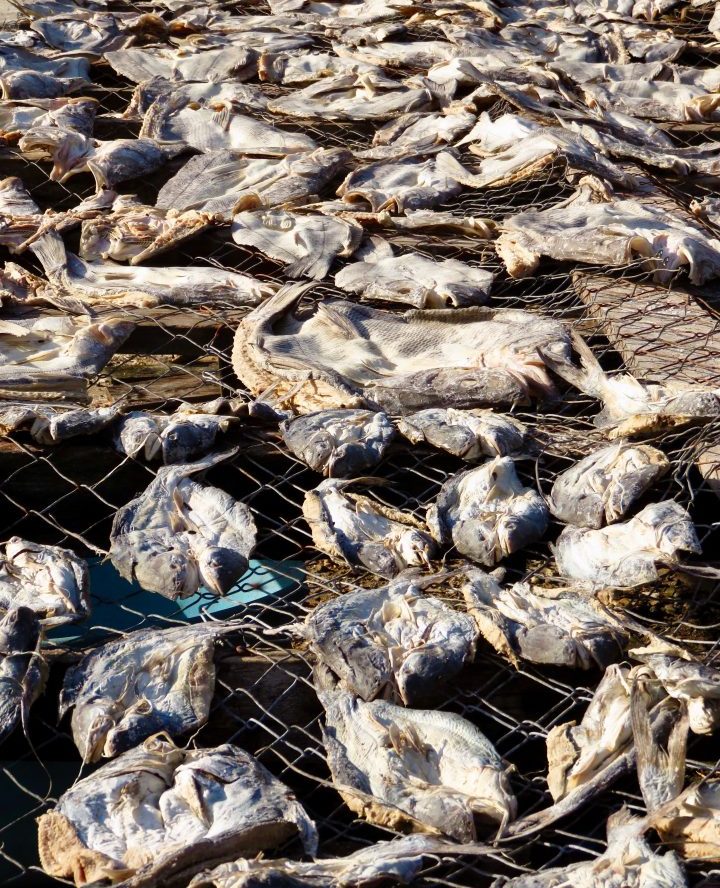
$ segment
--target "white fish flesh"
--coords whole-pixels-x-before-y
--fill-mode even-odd
[[[187,48],[163,46],[131,47],[106,52],[103,57],[117,73],[137,84],[159,76],[170,82],[220,82],[230,80],[244,80],[254,76],[257,70],[258,53],[250,47],[230,44],[222,47],[208,48],[189,52]]]
[[[376,299],[406,304],[422,309],[471,306],[483,304],[488,301],[494,275],[491,271],[474,267],[456,259],[434,260],[417,253],[411,252],[396,256],[376,258],[371,255],[368,260],[347,265],[335,275],[335,285],[341,289],[360,295],[365,299]]]
[[[634,502],[648,490],[651,485],[669,470],[669,461],[661,451],[647,445],[634,445],[624,441],[620,441],[592,453],[558,476],[555,481],[548,502],[551,512],[563,522],[583,527],[599,528],[606,524],[611,524],[624,517]]]
[[[414,831],[443,834],[461,841],[473,841],[476,837],[475,817],[499,824],[500,835],[516,814],[516,800],[509,783],[507,768],[491,743],[473,724],[456,714],[431,710],[408,709],[380,700],[365,702],[351,694],[332,687],[326,676],[316,668],[315,684],[325,711],[324,740],[333,783],[349,808],[372,823],[392,828],[409,827]]]
[[[436,150],[446,145],[452,145],[471,127],[476,118],[475,114],[463,107],[456,109],[451,106],[442,113],[429,113],[415,112],[402,115],[396,120],[392,120],[377,130],[373,138],[373,147],[356,153],[359,158],[371,160],[398,157],[408,154],[416,155]]]
[[[88,81],[83,78],[59,78],[47,73],[41,73],[29,70],[27,71],[14,71],[0,74],[0,98],[4,100],[15,100],[45,98],[58,98],[79,90],[87,85]]]
[[[314,470],[330,478],[350,478],[359,476],[379,463],[396,434],[395,427],[385,413],[366,410],[328,410],[309,414],[284,421],[280,426],[285,444],[292,453]]]
[[[483,465],[457,474],[444,483],[434,504],[428,508],[427,522],[433,537],[442,545],[451,544],[461,553],[484,565],[491,566],[511,554],[540,539],[547,528],[548,511],[543,499],[536,490],[523,486],[516,472],[513,459],[509,457],[496,457]]]
[[[104,880],[115,882],[136,876],[140,884],[162,884],[165,877],[186,874],[187,879],[204,866],[241,856],[251,857],[299,835],[308,854],[314,854],[318,845],[315,826],[292,792],[246,751],[228,744],[211,749],[180,749],[156,736],[74,783],[38,822],[40,861],[46,874],[74,880],[77,887]]]
[[[76,174],[88,172],[92,174],[95,180],[97,189],[110,188],[124,181],[151,174],[161,167],[169,159],[166,150],[153,139],[148,138],[118,139],[107,141],[92,140],[78,134],[71,137],[68,133],[53,155],[53,167],[49,179],[63,183]]]
[[[399,431],[414,444],[425,443],[468,461],[478,460],[486,456],[506,456],[522,452],[527,445],[527,428],[512,417],[496,413],[490,410],[457,410],[453,408],[430,408],[401,418],[397,424]]]
[[[362,567],[377,575],[392,578],[404,569],[428,564],[435,550],[433,541],[421,522],[409,513],[390,508],[368,497],[345,491],[352,482],[329,479],[322,482],[316,489],[307,492],[303,505],[303,514],[310,527],[315,546],[338,563]]]
[[[701,553],[701,547],[691,519],[685,510],[673,500],[648,505],[630,520],[600,529],[583,529],[569,526],[564,529],[553,548],[558,568],[561,575],[590,588],[627,588],[655,581],[658,577],[657,564],[671,567],[680,564],[680,552]]]
[[[431,696],[438,686],[459,672],[466,661],[472,658],[477,631],[474,621],[470,617],[451,608],[436,597],[423,595],[422,588],[438,578],[431,577],[399,577],[386,587],[343,594],[315,608],[298,630],[318,659],[336,675],[342,688],[366,701],[380,697],[410,706]]]
[[[552,397],[556,389],[547,369],[552,354],[552,367],[573,363],[571,338],[564,325],[539,315],[520,311],[477,307],[431,311],[387,312],[336,299],[325,299],[312,314],[298,317],[292,312],[307,287],[293,284],[282,289],[241,321],[236,333],[232,367],[245,386],[256,395],[272,388],[277,401],[304,413],[319,409],[363,407],[377,405],[389,412],[401,413],[433,406],[469,407],[525,402],[532,397]]]
[[[325,278],[335,258],[351,256],[360,244],[365,230],[359,224],[329,216],[317,214],[303,214],[279,209],[247,211],[233,216],[232,236],[235,243],[256,248],[269,257],[285,263],[285,274],[292,278],[304,276],[316,279]]]
[[[21,607],[26,607],[34,611],[43,626],[50,627],[82,621],[90,614],[89,575],[86,562],[67,549],[37,544],[13,536],[4,544],[4,550],[0,556],[0,609],[5,612]]]
[[[259,80],[266,82],[281,84],[285,86],[305,85],[327,77],[339,75],[357,75],[370,72],[377,72],[377,66],[360,60],[341,58],[332,53],[322,52],[301,52],[262,53],[258,61]]]

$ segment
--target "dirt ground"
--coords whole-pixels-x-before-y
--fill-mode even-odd
[[[17,15],[17,10],[6,0],[0,0],[0,24],[14,19]]]

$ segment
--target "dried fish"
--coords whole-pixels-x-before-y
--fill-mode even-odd
[[[0,556],[0,610],[7,612],[17,608],[28,608],[36,614],[43,628],[81,621],[90,614],[89,585],[89,575],[86,563],[71,551],[59,547],[36,544],[17,537],[13,537],[5,543],[4,551]]]
[[[494,576],[476,569],[468,572],[468,580],[463,590],[469,611],[476,621],[481,634],[496,651],[517,665],[519,660],[583,669],[602,668],[620,659],[628,641],[628,625],[596,600],[569,589],[555,590],[532,587],[525,583],[518,583],[510,587],[501,587]]]
[[[658,449],[645,445],[633,445],[624,441],[600,449],[581,460],[556,478],[548,502],[551,512],[562,521],[582,527],[599,528],[606,524],[611,524],[624,517],[634,502],[647,491],[652,484],[669,470],[669,462],[666,456]]]
[[[281,423],[284,442],[290,451],[314,470],[328,477],[341,478],[350,478],[359,476],[379,463],[396,434],[395,428],[385,413],[366,410],[327,410],[296,417]]]
[[[411,514],[388,507],[370,498],[347,491],[347,487],[354,482],[329,479],[322,482],[316,489],[307,492],[303,505],[303,514],[311,529],[313,541],[317,548],[339,563],[360,566],[380,576],[391,578],[406,568],[428,564],[435,550],[432,538],[425,530],[423,524]]]
[[[31,706],[43,690],[47,676],[47,666],[39,652],[41,629],[35,611],[28,607],[20,606],[9,609],[0,620],[0,744],[20,725],[25,729]]]
[[[250,510],[223,490],[191,480],[192,475],[210,468],[234,452],[212,455],[194,463],[167,466],[160,469],[146,490],[116,513],[111,532],[110,558],[122,576],[129,581],[136,580],[146,590],[156,592],[174,600],[194,594],[202,584],[216,595],[225,595],[244,573],[256,540],[256,526]]]
[[[490,410],[458,410],[451,408],[431,408],[401,418],[397,424],[399,431],[414,444],[426,443],[468,461],[480,459],[485,456],[506,456],[522,452],[528,444],[526,427],[511,417],[495,413]]]
[[[79,134],[72,136],[68,133],[53,155],[54,166],[50,174],[51,180],[63,183],[71,177],[80,173],[90,172],[95,179],[97,189],[111,188],[122,182],[150,174],[164,164],[168,158],[168,152],[153,139],[148,138],[118,139],[107,141],[92,140]]]
[[[31,70],[0,73],[0,97],[4,100],[14,99],[12,100],[55,98],[65,96],[86,86],[89,82],[84,78],[60,78],[47,73],[37,72]]]
[[[248,211],[234,215],[232,229],[233,240],[238,244],[255,247],[268,256],[284,263],[286,276],[293,278],[304,276],[316,279],[325,278],[335,258],[351,256],[359,245],[364,233],[361,225],[326,215],[303,214],[277,209],[268,211],[262,210]]]
[[[93,435],[109,426],[116,418],[120,409],[119,405],[96,408],[59,408],[54,406],[38,404],[6,404],[0,407],[0,434],[8,434],[20,431],[27,431],[38,444],[51,445],[82,435]]]
[[[315,656],[336,675],[342,688],[366,701],[380,697],[410,706],[431,695],[437,686],[459,672],[466,661],[472,658],[477,631],[472,618],[451,608],[437,598],[423,595],[422,588],[443,578],[406,575],[399,577],[385,587],[343,594],[315,608],[296,631],[308,642]]]
[[[162,414],[153,415],[142,411],[132,411],[122,417],[117,424],[114,441],[116,450],[133,458],[141,458],[149,462],[160,456],[165,465],[190,462],[209,453],[215,445],[218,434],[227,432],[236,418],[197,412],[180,408],[170,416]]]
[[[377,159],[401,157],[405,154],[417,155],[423,153],[429,153],[446,145],[451,145],[473,125],[476,115],[462,106],[455,108],[450,106],[441,113],[431,113],[415,112],[401,115],[398,119],[389,122],[377,130],[373,138],[373,147],[356,153],[362,159]]]
[[[290,86],[312,83],[325,77],[355,75],[371,72],[377,72],[377,66],[357,59],[342,58],[332,53],[295,51],[275,53],[263,52],[258,61],[259,78],[262,81]]]
[[[221,47],[189,51],[187,47],[180,48],[165,46],[132,47],[105,52],[103,57],[117,73],[136,83],[140,83],[159,77],[172,82],[220,82],[230,80],[244,80],[254,76],[257,71],[258,52],[247,46],[228,44]]]
[[[498,456],[477,468],[458,473],[444,483],[434,504],[428,508],[427,522],[433,537],[441,544],[451,544],[461,553],[485,565],[491,566],[511,554],[540,539],[547,528],[548,510],[542,497],[533,489],[524,487],[517,475],[513,458]]]
[[[297,318],[292,312],[307,286],[288,285],[241,321],[236,334],[232,363],[238,378],[255,395],[272,389],[277,400],[302,412],[332,408],[350,408],[377,405],[390,412],[405,412],[433,406],[467,407],[525,402],[531,397],[552,397],[555,387],[546,369],[552,355],[552,368],[572,363],[571,337],[564,325],[537,314],[513,310],[474,308],[394,313],[361,306],[337,299],[325,299],[312,314]]]
[[[161,731],[174,738],[199,728],[207,721],[215,685],[214,649],[216,640],[225,632],[233,630],[228,623],[205,623],[159,630],[141,630],[95,648],[66,672],[60,697],[59,718],[72,708],[72,731],[74,740],[84,762],[94,762],[103,757],[115,757]]]
[[[379,700],[364,702],[351,694],[335,688],[326,670],[315,669],[315,685],[325,710],[324,741],[333,782],[348,807],[372,823],[394,828],[409,827],[414,831],[444,834],[461,841],[473,841],[476,836],[475,817],[499,824],[499,834],[516,814],[516,800],[509,783],[507,768],[491,743],[473,724],[455,713],[409,709]]]
[[[672,567],[681,563],[681,552],[701,553],[701,547],[690,516],[679,504],[672,500],[648,505],[630,520],[600,529],[585,529],[568,526],[563,530],[553,548],[558,568],[562,575],[590,588],[628,588],[655,581],[658,577],[657,565]]]
[[[228,744],[211,749],[182,749],[156,737],[125,753],[74,784],[60,798],[56,806],[38,819],[40,861],[48,875],[73,879],[77,887],[105,879],[115,882],[125,880],[134,885],[162,884],[169,877],[188,878],[204,867],[240,856],[249,857],[299,835],[308,854],[314,854],[318,845],[315,826],[289,789],[247,752]]]
[[[105,52],[129,45],[135,36],[145,35],[158,37],[166,34],[166,25],[159,16],[151,14],[115,13],[74,9],[71,13],[46,16],[35,20],[31,27],[40,34],[48,45],[63,52],[70,53],[76,52],[89,57],[100,56]]]

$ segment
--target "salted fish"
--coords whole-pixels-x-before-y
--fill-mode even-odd
[[[57,50],[70,53],[76,52],[89,57],[100,56],[106,52],[129,45],[136,36],[144,35],[157,37],[165,34],[166,26],[160,17],[152,14],[118,13],[75,9],[73,12],[41,17],[32,22],[31,28],[39,33],[47,44]]]
[[[56,153],[62,149],[70,156],[85,152],[94,127],[98,104],[97,100],[85,97],[57,100],[56,107],[52,107],[35,117],[19,138],[18,148],[27,160],[53,160]]]
[[[49,56],[27,47],[8,45],[4,39],[0,43],[0,75],[21,71],[30,71],[42,74],[48,74],[59,78],[80,79],[89,80],[90,66],[88,59],[70,55],[59,55]]]
[[[352,222],[321,214],[300,213],[279,209],[247,211],[233,216],[232,237],[236,244],[255,247],[267,256],[285,263],[285,274],[292,278],[304,276],[316,279],[325,278],[335,258],[351,256],[360,244],[364,234],[362,226]]]
[[[222,82],[230,79],[244,80],[254,76],[257,71],[258,52],[250,47],[234,44],[221,47],[201,49],[189,52],[186,47],[181,48],[166,46],[129,47],[104,53],[104,58],[117,73],[137,84],[158,77],[170,82]]]
[[[33,401],[52,400],[83,400],[87,398],[88,380],[98,374],[134,329],[133,322],[110,316],[99,322],[87,317],[55,316],[29,314],[12,321],[6,320],[0,321],[0,391],[6,397]],[[3,288],[8,282],[0,274],[0,298]]]
[[[131,120],[142,123],[155,102],[162,98],[163,102],[161,107],[165,107],[169,96],[173,96],[173,102],[179,107],[186,105],[197,105],[211,108],[217,105],[220,110],[226,106],[261,111],[266,111],[268,100],[259,85],[242,83],[235,81],[221,81],[205,80],[200,82],[188,81],[170,81],[158,75],[148,80],[143,80],[137,85],[125,110],[118,117],[122,120]]]
[[[183,91],[173,92],[160,95],[146,112],[140,133],[141,137],[151,139],[163,144],[182,143],[203,152],[226,150],[271,156],[282,156],[315,150],[318,146],[314,140],[305,134],[282,129],[236,111],[232,102],[224,102],[216,99],[206,105],[188,102]]]
[[[82,621],[90,614],[89,575],[86,562],[67,549],[33,543],[18,537],[12,537],[5,543],[3,551],[0,555],[0,611],[9,612],[16,608],[28,608],[36,614],[42,626],[47,628]]]
[[[257,305],[275,289],[274,285],[262,282],[249,275],[210,266],[152,267],[129,267],[110,262],[87,262],[67,251],[59,234],[50,231],[33,242],[31,249],[37,255],[49,278],[50,289],[58,300],[73,300],[82,305],[149,306],[164,304],[184,305],[207,304],[215,302],[239,305]]]
[[[269,102],[268,108],[272,113],[303,118],[346,121],[361,120],[386,120],[402,113],[429,108],[432,103],[432,93],[425,87],[408,87],[388,77],[370,72],[357,75],[353,74],[327,77],[315,83]]]
[[[198,412],[190,408],[180,408],[170,415],[153,414],[143,411],[131,411],[120,418],[115,427],[114,446],[117,451],[133,458],[141,458],[148,462],[160,457],[165,465],[190,462],[207,454],[213,449],[218,435],[229,430],[237,418]]]
[[[461,841],[473,841],[476,837],[475,816],[499,824],[499,834],[516,815],[516,800],[509,783],[507,768],[491,743],[473,724],[456,714],[429,710],[408,709],[382,700],[367,702],[335,687],[326,670],[315,668],[315,686],[325,710],[324,742],[333,783],[349,808],[372,823],[392,828],[408,827],[414,831],[443,834]]]
[[[448,152],[442,152],[435,157],[421,161],[415,156],[391,161],[379,161],[357,169],[350,173],[337,190],[337,195],[350,204],[366,202],[374,213],[386,210],[401,213],[413,210],[432,208],[458,194],[462,189],[456,180],[443,171],[443,159]]]
[[[27,431],[37,443],[44,445],[53,445],[80,435],[93,435],[109,426],[116,418],[120,409],[118,405],[96,408],[59,408],[51,405],[7,403],[0,407],[0,434],[4,435],[20,431]]]
[[[18,177],[8,177],[0,181],[0,244],[7,247],[12,251],[23,244],[28,237],[35,233],[40,224],[41,211]]]
[[[582,91],[588,106],[612,109],[631,115],[652,120],[681,122],[688,121],[712,121],[720,119],[720,100],[717,93],[700,84],[676,83],[665,81],[629,81],[583,84]]]
[[[513,458],[498,456],[477,468],[458,473],[443,484],[435,503],[428,508],[427,523],[434,538],[441,544],[451,544],[461,553],[484,565],[491,566],[511,554],[540,539],[546,530],[548,522],[548,510],[543,499],[536,490],[524,486],[517,475]]]
[[[563,261],[578,261],[594,265],[623,266],[639,259],[644,268],[653,272],[654,280],[659,283],[670,281],[677,269],[686,266],[691,283],[700,284],[720,274],[720,241],[710,237],[701,230],[667,211],[636,200],[615,200],[600,203],[592,202],[584,191],[579,191],[569,199],[546,210],[531,210],[506,218],[495,246],[512,277],[524,277],[535,272],[542,255]]]
[[[506,456],[522,452],[527,445],[527,428],[512,417],[481,409],[473,410],[457,410],[453,408],[430,408],[401,418],[397,424],[398,430],[413,443],[426,443],[470,462],[486,456]]]
[[[192,209],[221,214],[226,221],[232,218],[234,211],[276,206],[306,199],[347,169],[352,158],[350,152],[344,149],[321,149],[312,152],[280,158],[267,158],[241,157],[230,151],[212,152],[191,158],[185,166],[160,189],[156,205],[160,208],[182,210]]]
[[[607,823],[607,850],[598,857],[564,866],[550,868],[534,873],[529,873],[509,879],[502,877],[493,882],[492,888],[565,888],[570,885],[580,888],[616,888],[619,884],[626,888],[687,888],[688,884],[684,869],[677,855],[672,851],[660,854],[653,850],[643,836],[644,819],[631,817],[625,807],[610,816]]]
[[[17,100],[43,98],[56,98],[65,96],[86,86],[89,82],[84,78],[60,78],[47,73],[36,72],[32,70],[14,71],[0,74],[0,98],[4,100]]]
[[[452,609],[438,598],[424,595],[422,589],[442,577],[401,575],[385,587],[343,594],[315,608],[297,629],[320,662],[334,673],[342,688],[366,701],[382,698],[409,705],[432,695],[437,686],[458,673],[466,662],[472,658],[477,631],[474,621],[465,614]]]
[[[379,463],[396,434],[395,427],[385,413],[366,410],[327,410],[308,414],[283,421],[280,426],[285,444],[292,453],[315,471],[332,478],[350,478],[359,476]]]
[[[338,75],[355,75],[371,72],[377,72],[377,66],[357,59],[341,58],[333,53],[296,51],[292,52],[263,52],[258,61],[259,80],[289,86],[312,83],[323,78]]]
[[[154,139],[144,137],[103,141],[88,138],[79,134],[67,134],[53,155],[53,166],[49,179],[63,183],[75,175],[88,172],[93,175],[97,189],[111,188],[122,182],[153,173],[167,161],[170,153]]]
[[[374,43],[356,43],[358,35],[356,31],[351,34],[340,32],[338,42],[333,42],[333,49],[338,57],[354,59],[377,66],[391,68],[398,67],[417,68],[427,70],[439,61],[452,58],[461,51],[445,40],[414,40],[404,41],[387,39]]]
[[[651,485],[668,471],[670,465],[666,456],[656,448],[645,445],[633,445],[626,441],[620,441],[597,450],[578,462],[556,478],[548,502],[551,512],[565,523],[582,527],[599,528],[606,524],[611,524],[624,517],[634,502],[648,490]]]
[[[384,883],[410,884],[422,867],[423,855],[434,853],[436,839],[421,835],[411,835],[391,841],[381,841],[340,858],[321,858],[309,863],[286,859],[268,860],[252,860],[242,859],[221,865],[198,875],[189,883],[188,888],[270,888],[281,885],[291,888],[367,888]]]
[[[79,256],[86,260],[110,259],[116,261],[129,261],[130,265],[135,265],[168,250],[177,248],[180,244],[219,223],[221,219],[220,215],[192,210],[180,212],[147,206],[140,203],[124,202],[113,206],[112,213],[82,223],[80,239]]]
[[[429,311],[387,312],[337,299],[325,299],[312,314],[299,318],[292,313],[307,286],[290,284],[241,321],[236,332],[232,366],[242,383],[256,395],[271,389],[277,401],[304,413],[319,409],[379,406],[389,412],[402,413],[434,406],[471,407],[494,404],[526,402],[530,397],[552,397],[555,387],[546,369],[552,353],[553,367],[572,362],[571,335],[562,324],[542,316],[521,311],[477,307]]]
[[[427,565],[435,550],[434,542],[422,523],[411,514],[388,507],[368,497],[347,491],[347,487],[354,482],[326,479],[315,489],[307,492],[303,504],[303,514],[310,527],[315,546],[338,563],[362,567],[379,576],[391,578],[406,568]]]
[[[128,880],[137,885],[161,884],[169,876],[189,878],[203,867],[241,856],[251,857],[298,835],[307,853],[314,854],[318,845],[315,826],[292,792],[253,757],[240,748],[227,744],[211,749],[181,749],[157,736],[126,752],[76,783],[62,795],[53,809],[38,818],[40,864],[48,875],[73,879],[77,887],[106,879],[112,882]]]
[[[494,575],[475,569],[468,572],[468,579],[463,590],[469,613],[473,616],[483,637],[497,652],[517,665],[521,659],[536,663],[563,666],[579,669],[603,668],[621,658],[628,641],[628,626],[610,610],[595,600],[570,589],[556,590],[533,587],[525,583],[517,583],[510,587],[501,586]]]
[[[447,145],[452,145],[472,126],[477,116],[463,106],[456,108],[450,106],[442,112],[431,113],[415,112],[402,115],[379,128],[373,138],[373,144],[371,148],[356,152],[357,157],[370,160],[401,157],[406,154],[416,155],[435,151]]]
[[[216,595],[225,595],[248,568],[248,560],[256,541],[256,526],[250,510],[223,490],[191,480],[192,475],[210,468],[235,452],[231,451],[210,456],[196,462],[161,467],[146,490],[116,512],[111,532],[109,556],[122,576],[129,581],[136,580],[145,590],[156,592],[174,600],[194,594],[202,585]]]
[[[681,563],[681,552],[700,554],[702,550],[693,523],[685,509],[672,500],[648,505],[630,520],[600,529],[587,529],[568,526],[563,530],[553,548],[557,565],[561,575],[590,588],[628,588],[655,581],[658,577],[657,565],[673,567]]]
[[[41,636],[41,628],[35,610],[24,606],[9,608],[0,621],[0,744],[20,725],[25,728],[31,706],[43,690],[47,676],[48,669],[39,651]]]
[[[460,307],[484,304],[488,300],[494,277],[492,272],[454,259],[434,260],[414,252],[393,256],[378,256],[371,254],[365,261],[348,264],[335,275],[335,285],[341,289],[360,295],[365,299],[378,299],[406,304],[421,309]]]
[[[118,640],[109,642],[94,649],[66,672],[60,697],[59,718],[72,709],[72,736],[84,763],[97,761],[102,757],[115,757],[161,731],[174,738],[198,729],[207,722],[215,686],[215,641],[232,627],[222,623],[204,623],[197,625],[135,631]]]

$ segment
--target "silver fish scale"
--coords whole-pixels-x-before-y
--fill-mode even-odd
[[[201,479],[250,507],[259,530],[250,570],[240,581],[245,600],[217,613],[217,598],[201,592],[191,602],[196,617],[213,622],[231,614],[241,626],[217,642],[215,691],[207,723],[192,740],[201,749],[231,742],[253,755],[292,790],[318,826],[322,856],[343,856],[396,836],[391,829],[366,824],[350,812],[329,782],[310,652],[277,629],[304,621],[315,606],[345,593],[379,587],[383,579],[330,560],[317,551],[302,515],[303,499],[322,479],[286,448],[276,426],[260,413],[246,419],[251,393],[239,389],[229,364],[233,332],[249,309],[217,300],[201,305],[121,308],[120,318],[136,326],[129,339],[86,379],[87,404],[170,417],[179,407],[189,412],[217,398],[239,399],[218,409],[241,417],[219,436],[214,450],[238,445],[238,454]],[[367,223],[369,232],[387,239],[396,255],[414,252],[437,261],[452,258],[493,272],[491,307],[528,311],[571,324],[584,337],[607,372],[630,370],[662,382],[672,373],[691,383],[703,375],[720,385],[717,320],[700,324],[686,318],[697,291],[680,276],[672,284],[679,301],[664,304],[638,262],[611,269],[544,260],[535,275],[512,280],[490,241],[455,230],[406,230],[377,219]],[[101,567],[90,591],[93,621],[59,627],[44,642],[51,669],[47,692],[33,703],[27,722],[32,749],[18,726],[4,741],[0,779],[0,880],[9,885],[54,884],[40,873],[35,845],[35,819],[71,786],[82,770],[69,717],[57,724],[59,690],[66,666],[103,643],[130,637],[134,631],[185,626],[188,601],[175,602],[126,586],[113,588]],[[15,537],[72,550],[82,558],[107,556],[113,515],[148,488],[163,462],[117,452],[110,429],[50,444],[28,418],[17,428],[4,426],[5,407],[33,404],[0,390],[0,542]],[[545,739],[552,728],[582,718],[601,676],[520,662],[517,669],[482,642],[474,658],[443,690],[434,707],[464,717],[486,735],[502,757],[516,766],[511,778],[521,818],[546,808]],[[605,848],[605,821],[623,804],[640,813],[644,805],[634,778],[626,778],[574,814],[518,841],[497,844],[486,856],[426,855],[417,884],[470,888],[599,857]],[[538,408],[519,406],[512,415],[526,425],[536,445],[517,466],[522,483],[548,495],[558,475],[608,442],[592,421],[598,410],[596,399],[560,385],[561,401]],[[720,537],[716,496],[720,420],[701,427],[667,429],[647,441],[666,453],[671,470],[653,485],[653,500],[674,499],[690,511],[704,552],[712,554]],[[717,663],[718,585],[713,577],[672,575],[653,586],[654,598],[621,595],[633,618]],[[440,450],[396,440],[371,473],[386,483],[371,486],[372,498],[386,507],[408,512],[421,521],[444,483],[468,465]],[[544,211],[573,195],[575,182],[566,157],[559,155],[530,176],[496,188],[465,188],[432,209],[500,223],[513,213]],[[234,244],[228,225],[212,227],[170,248],[152,266],[197,266],[239,272],[273,284],[287,283],[281,263],[248,246]],[[121,117],[132,101],[136,84],[101,61],[102,51],[121,52],[116,31],[87,37],[91,85],[72,94],[99,100],[92,136],[102,141],[137,138],[139,121]],[[189,34],[206,32],[212,15],[229,15],[237,29],[271,13],[265,0],[202,10],[170,0],[156,3],[119,1],[109,14],[161,14],[165,23],[184,15],[186,23],[171,31],[131,23],[120,28],[120,41],[140,29],[132,49],[158,44],[173,50]],[[2,176],[18,176],[40,211],[68,212],[96,193],[91,175],[77,175],[62,183],[48,179],[51,163],[26,158],[11,140]],[[301,132],[323,149],[370,150],[378,122],[301,120],[242,105],[233,111],[289,133]],[[680,4],[652,27],[669,38],[696,43],[677,63],[707,70],[713,66],[712,10]],[[563,525],[553,519],[544,539],[505,560],[506,583],[531,579],[550,589],[563,585],[546,541],[556,539]],[[673,176],[617,161],[685,210],[717,192],[706,179]],[[154,208],[160,192],[191,156],[169,156],[160,169],[116,186]],[[492,16],[516,11],[509,5],[472,11],[452,1],[442,7],[463,20],[454,45],[477,56],[486,34],[471,45],[467,33],[474,13],[495,36]],[[309,18],[290,28],[311,36],[313,52],[332,53],[339,16],[318,25]],[[412,22],[394,42],[449,40],[445,18]],[[679,150],[712,140],[712,123],[676,123],[667,132]],[[356,259],[337,258],[329,274],[304,297],[303,308],[348,295],[333,285],[334,274]],[[348,172],[368,162],[353,161],[298,202],[331,202]],[[690,736],[689,776],[704,773],[715,759],[706,739]],[[519,112],[516,91],[482,101],[492,120]],[[251,74],[243,82],[272,102],[304,88],[262,82]],[[718,868],[697,862],[688,866],[688,883],[696,888],[713,888]],[[38,52],[39,31],[14,23],[0,40],[20,39],[28,51]],[[462,611],[459,585],[450,579],[425,591]],[[30,253],[2,254],[24,272],[41,273]],[[479,170],[479,158],[464,146],[456,150],[457,161],[472,174]],[[385,68],[389,77],[425,76],[427,69]],[[283,4],[283,15],[314,13],[306,2]],[[50,0],[27,0],[42,20],[51,15]],[[711,280],[700,294],[708,305],[717,301],[720,290]],[[66,246],[76,252],[75,222],[68,216]],[[83,406],[78,399],[48,402],[52,410]],[[720,217],[702,220],[714,238],[720,233]],[[235,199],[224,194],[212,208],[230,211]],[[0,276],[0,296],[22,285]],[[276,854],[298,858],[298,845],[285,845]],[[617,329],[625,330],[632,349],[618,345]],[[45,305],[39,311],[60,316],[69,309]],[[460,567],[455,552],[447,553],[446,569]],[[378,301],[373,307],[402,312],[403,307]],[[297,199],[287,182],[276,195]],[[57,12],[68,15],[68,4],[57,2]],[[15,317],[3,306],[0,321]],[[542,4],[549,16],[559,4]],[[7,118],[0,102],[0,130]]]

